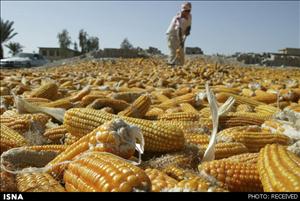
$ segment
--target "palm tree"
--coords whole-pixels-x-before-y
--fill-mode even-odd
[[[11,21],[8,20],[4,22],[5,21],[1,19],[0,32],[0,34],[1,38],[0,36],[1,41],[0,42],[1,42],[0,47],[0,59],[4,58],[3,57],[3,49],[2,44],[6,42],[12,38],[16,35],[17,35],[17,33],[13,33],[14,31],[14,29],[12,27],[14,23],[15,22]]]
[[[11,42],[6,45],[5,45],[9,50],[10,48],[9,54],[10,52],[13,56],[17,54],[18,54],[18,53],[23,51],[23,47],[20,43],[16,42]]]

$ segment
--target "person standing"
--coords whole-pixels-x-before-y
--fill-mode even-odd
[[[168,62],[169,65],[184,65],[184,43],[186,39],[187,36],[190,35],[191,27],[192,16],[191,15],[191,7],[192,7],[190,2],[186,2],[182,4],[180,13],[177,13],[177,14],[172,20],[166,33],[167,35],[168,45],[170,52],[170,54]]]

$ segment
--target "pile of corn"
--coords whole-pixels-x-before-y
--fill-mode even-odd
[[[227,192],[250,191],[263,192],[300,191],[300,70],[291,68],[283,69],[260,67],[240,67],[227,64],[209,63],[200,58],[188,60],[183,67],[172,68],[166,65],[163,60],[151,58],[147,59],[120,59],[112,61],[92,61],[49,68],[0,70],[1,90],[0,120],[1,124],[1,191],[36,192],[137,192],[145,191],[162,192]],[[220,116],[213,160],[203,162],[202,159],[209,144],[213,126],[210,107],[205,89],[206,82],[210,86],[220,107],[228,98],[233,97],[235,102],[230,110]],[[16,96],[28,104],[42,109],[38,110],[18,105]],[[62,119],[52,114],[60,113]],[[34,167],[43,171],[35,171]]]

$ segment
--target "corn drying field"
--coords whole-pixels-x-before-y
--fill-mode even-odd
[[[85,61],[48,68],[14,69],[1,69],[1,117],[1,191],[13,192],[157,192],[300,192],[300,68],[243,67],[235,65],[210,62],[200,58],[189,59],[184,66],[174,68],[167,66],[162,59],[146,58],[148,59],[122,59],[102,61]]]

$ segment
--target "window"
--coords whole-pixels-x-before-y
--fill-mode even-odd
[[[47,51],[46,50],[42,50],[42,55],[47,56]]]
[[[49,53],[50,56],[54,56],[54,50],[50,50]]]

